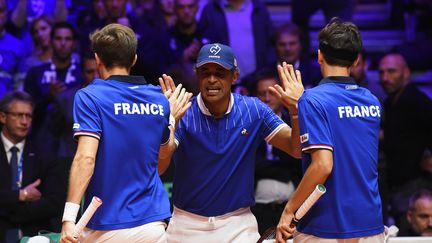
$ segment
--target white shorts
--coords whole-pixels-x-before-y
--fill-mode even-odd
[[[79,243],[95,243],[99,242],[120,243],[128,242],[153,243],[166,243],[166,235],[165,233],[166,223],[161,221],[157,221],[146,224],[132,228],[105,231],[101,230],[94,230],[87,228],[85,228],[79,238]]]
[[[295,243],[306,243],[310,242],[329,243],[384,243],[385,241],[385,236],[384,232],[382,233],[370,236],[354,238],[342,239],[331,239],[321,238],[311,235],[300,233],[296,234],[293,241]]]
[[[234,242],[245,243],[255,243],[260,237],[257,222],[255,216],[251,213],[250,208],[243,208],[230,213],[214,217],[206,217],[187,212],[177,208],[175,208],[167,229],[167,243],[189,243],[193,242],[220,243],[230,243]]]

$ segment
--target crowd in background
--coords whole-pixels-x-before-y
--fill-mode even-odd
[[[277,103],[267,89],[278,82],[276,65],[284,61],[301,71],[304,88],[314,88],[322,78],[319,66],[315,59],[316,50],[311,50],[309,19],[316,10],[321,9],[326,19],[337,16],[350,21],[359,1],[333,0],[289,0],[292,12],[292,21],[277,26],[273,24],[267,5],[270,1],[256,0],[105,0],[80,1],[62,0],[0,0],[0,88],[2,133],[26,127],[24,136],[31,141],[38,158],[48,164],[50,172],[37,174],[31,188],[39,191],[21,201],[6,200],[8,188],[1,181],[0,194],[0,228],[6,228],[10,225],[36,225],[24,231],[22,235],[33,235],[42,229],[59,232],[61,211],[65,199],[68,171],[77,146],[72,138],[72,106],[75,92],[93,81],[98,75],[89,37],[92,32],[110,23],[118,23],[131,27],[138,37],[138,59],[131,73],[144,76],[148,83],[158,85],[158,78],[164,73],[170,74],[176,83],[180,83],[196,95],[199,91],[193,65],[203,44],[219,42],[231,46],[236,54],[240,75],[234,91],[247,95],[256,96],[266,103],[289,124],[289,119],[282,105]],[[400,235],[412,236],[426,234],[432,235],[432,79],[420,84],[411,81],[411,73],[418,71],[432,70],[430,63],[432,36],[432,4],[425,0],[404,0],[382,1],[375,2],[391,2],[392,28],[404,28],[410,32],[407,42],[376,58],[366,48],[359,56],[359,65],[351,69],[351,74],[360,86],[367,87],[382,102],[382,132],[380,140],[380,187],[385,224],[396,224],[401,228]],[[276,225],[284,205],[301,178],[300,162],[281,151],[274,150],[263,141],[257,156],[256,185],[256,207],[252,210],[257,216],[261,234],[269,226]],[[9,94],[13,91],[24,91],[32,96],[30,114],[13,111]],[[373,80],[368,74],[371,67],[378,71],[380,80]],[[26,221],[22,215],[35,215],[34,210],[45,212]],[[22,202],[34,203],[35,207],[20,207]],[[54,189],[45,184],[57,181]],[[6,152],[0,160],[7,165]],[[15,124],[7,119],[16,119],[21,124]],[[42,199],[49,200],[44,204],[37,203]],[[36,179],[41,179],[40,191]],[[24,103],[28,99],[20,96]]]

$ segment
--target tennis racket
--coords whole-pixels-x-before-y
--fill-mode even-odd
[[[74,230],[73,235],[74,238],[78,238],[82,231],[86,226],[89,221],[94,214],[98,207],[102,204],[102,200],[99,198],[95,196],[94,195],[91,202],[78,222],[75,226]]]
[[[309,196],[302,204],[298,210],[296,212],[290,224],[291,228],[295,227],[299,221],[308,211],[316,202],[326,191],[326,189],[324,185],[320,184],[318,184],[315,189]],[[276,238],[276,227],[271,227],[265,231],[261,237],[257,242],[258,243],[262,243],[267,242],[267,240],[270,242]]]

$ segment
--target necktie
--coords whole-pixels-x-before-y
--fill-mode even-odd
[[[17,181],[18,177],[18,148],[14,146],[10,149],[12,155],[10,160],[11,174],[12,190],[16,190],[19,189]]]

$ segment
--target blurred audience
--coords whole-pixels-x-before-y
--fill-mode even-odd
[[[391,209],[391,213],[394,218],[397,225],[402,227],[406,227],[406,213],[409,209],[410,198],[412,195],[412,193],[421,189],[426,189],[432,192],[432,157],[431,152],[428,148],[424,153],[422,158],[421,165],[421,176],[404,184],[394,195],[393,193],[390,203]]]
[[[252,75],[255,71],[273,64],[275,61],[274,48],[271,41],[272,33],[272,24],[269,13],[265,5],[259,0],[230,0],[224,1],[212,0],[204,8],[200,20],[200,27],[217,34],[214,41],[228,45],[232,48],[237,58],[238,66],[240,70],[240,77],[237,81],[242,82],[248,75]]]
[[[36,66],[49,62],[52,56],[52,49],[50,41],[50,35],[53,24],[53,20],[47,15],[42,15],[34,19],[30,26],[30,31],[33,41],[33,52],[32,56],[26,58],[26,68],[29,69]]]
[[[211,37],[206,34],[204,29],[199,29],[196,19],[197,7],[197,0],[175,0],[175,11],[177,22],[170,30],[170,48],[174,59],[174,63],[186,63],[191,64],[195,62],[199,51],[202,45],[211,42]]]
[[[89,53],[85,55],[84,55],[81,60],[82,65],[81,70],[82,68],[83,80],[83,86],[86,86],[94,80],[99,78],[99,74],[97,70],[97,66],[95,57],[93,53]]]
[[[432,101],[413,84],[410,81],[410,70],[402,55],[395,53],[389,53],[382,58],[379,64],[380,82],[388,96],[384,102],[384,115],[382,120],[383,134],[383,150],[385,154],[388,181],[391,191],[396,191],[407,182],[420,176],[420,163],[422,155],[425,149],[432,147]]]
[[[364,87],[368,89],[379,99],[382,104],[386,96],[386,94],[384,91],[382,86],[377,81],[373,80],[371,80],[367,73],[369,65],[369,61],[367,59],[366,54],[364,51],[358,55],[358,61],[357,65],[351,68],[350,73],[350,74],[355,80],[358,85]]]
[[[35,109],[35,118],[33,122],[33,128],[32,135],[36,141],[46,146],[47,151],[52,151],[55,159],[59,157],[73,157],[76,145],[72,138],[72,105],[75,92],[82,87],[83,81],[79,61],[73,58],[72,54],[74,50],[76,38],[76,32],[72,25],[67,22],[59,22],[54,25],[51,32],[51,43],[53,51],[52,60],[45,64],[31,68],[27,73],[24,89],[31,94],[35,100],[36,104]]]
[[[6,31],[5,27],[8,17],[8,7],[5,0],[0,0],[0,98],[8,91],[14,90],[21,84],[24,76],[25,67],[25,63],[24,58],[25,58],[24,47],[21,41]]]
[[[286,203],[297,186],[301,178],[301,160],[294,158],[282,151],[262,141],[257,151],[256,158],[255,181],[255,198],[256,204],[251,209],[257,220],[260,234],[264,234],[265,230],[278,224],[281,215]],[[269,92],[269,88],[279,83],[278,76],[275,68],[266,68],[257,72],[256,77],[256,96],[265,103],[280,117],[288,124],[291,125],[289,113],[281,103],[279,99]]]
[[[175,0],[159,0],[160,10],[161,8],[162,12],[165,22],[166,28],[168,29],[173,26],[175,25],[177,18],[174,10]]]
[[[303,48],[301,42],[302,32],[298,26],[292,23],[288,23],[276,29],[275,36],[275,43],[277,55],[278,63],[280,64],[285,61],[286,62],[293,65],[295,69],[301,70],[302,77],[302,81],[305,88],[310,88],[317,85],[321,81],[322,77],[321,73],[320,68],[316,60],[311,61],[300,54]]]
[[[177,83],[182,83],[186,89],[196,95],[198,92],[198,82],[194,70],[194,65],[199,51],[202,45],[213,42],[211,35],[208,31],[198,28],[198,23],[196,19],[196,15],[198,8],[197,0],[175,0],[175,8],[174,8],[177,19],[176,25],[169,29],[170,39],[169,38],[170,57],[171,57],[169,70],[167,71]]]
[[[353,14],[355,6],[355,0],[292,0],[292,22],[296,24],[301,28],[304,33],[310,33],[310,18],[317,10],[322,10],[325,17],[325,23],[329,22],[332,17],[338,17],[345,21],[351,21]],[[302,51],[302,55],[307,58],[309,56],[310,44],[310,38],[308,34],[301,36],[303,37],[302,42],[303,47]]]
[[[89,35],[95,30],[113,22],[129,26],[134,30],[138,38],[137,63],[131,70],[132,74],[143,75],[149,83],[157,85],[161,73],[169,73],[177,83],[181,83],[191,92],[198,94],[193,64],[202,45],[213,41],[230,45],[236,54],[240,73],[236,91],[246,94],[256,95],[289,124],[289,116],[268,91],[268,87],[278,82],[275,65],[284,61],[291,64],[302,73],[303,84],[307,88],[315,86],[321,79],[321,73],[315,60],[311,60],[309,51],[310,17],[318,10],[322,10],[327,21],[334,16],[351,21],[356,0],[292,0],[292,23],[281,24],[273,33],[272,21],[265,0],[94,0],[90,1],[52,0],[0,0],[0,98],[27,96],[21,92],[5,93],[24,88],[36,100],[34,105],[20,98],[13,99],[7,107],[15,109],[15,103],[35,111],[31,117],[27,112],[8,110],[0,112],[0,116],[3,126],[1,143],[5,144],[8,132],[21,134],[24,148],[23,158],[42,166],[34,169],[35,175],[30,178],[24,173],[20,190],[13,191],[18,199],[12,204],[3,190],[10,191],[8,164],[12,152],[5,150],[4,162],[0,184],[0,243],[6,233],[5,229],[11,228],[13,233],[35,234],[37,229],[50,229],[46,218],[34,221],[32,211],[37,202],[21,202],[25,187],[28,200],[41,200],[53,190],[45,182],[52,171],[56,170],[61,178],[57,186],[65,187],[75,144],[72,138],[72,101],[76,91],[99,77],[89,39]],[[432,0],[391,0],[392,12],[390,28],[405,28],[406,34],[404,43],[389,49],[394,50],[379,61],[379,82],[373,80],[373,71],[368,71],[370,62],[372,69],[376,68],[377,59],[375,51],[360,53],[358,65],[350,70],[358,85],[368,88],[383,103],[382,138],[382,161],[379,165],[385,172],[380,171],[380,188],[384,209],[387,199],[387,190],[392,216],[398,225],[411,223],[413,227],[408,231],[409,235],[420,235],[427,227],[419,226],[421,219],[426,222],[426,213],[420,214],[416,202],[408,203],[411,193],[421,188],[432,190],[432,160],[430,154],[432,142],[432,101],[411,80],[411,71],[432,70],[430,63],[432,32]],[[263,142],[258,152],[256,180],[256,205],[253,209],[257,217],[261,234],[266,227],[276,225],[285,201],[289,198],[290,191],[295,188],[301,175],[299,162]],[[430,88],[432,81],[421,83],[422,87]],[[23,212],[32,215],[24,223]],[[31,123],[33,128],[28,140],[26,139]],[[53,160],[57,161],[56,168],[49,168]],[[43,152],[36,154],[34,149],[36,145]],[[52,216],[54,212],[41,209],[48,215]],[[430,202],[422,197],[421,205]],[[37,198],[37,192],[42,193],[42,197]],[[388,210],[383,210],[385,219]],[[376,0],[382,3],[387,0]]]
[[[9,27],[10,31],[24,43],[24,51],[27,55],[31,55],[32,51],[32,40],[30,31],[29,27],[33,20],[44,14],[49,16],[54,19],[55,22],[62,21],[66,21],[68,16],[68,7],[70,6],[70,2],[67,0],[17,0],[8,2],[12,3],[8,6],[11,13],[10,19],[10,23]]]
[[[422,189],[416,191],[409,200],[409,208],[406,214],[407,226],[400,229],[398,236],[432,236],[432,190],[428,189]]]
[[[68,14],[68,9],[66,4],[66,0],[36,0],[38,1],[30,0],[18,0],[16,1],[10,1],[14,3],[10,5],[10,9],[13,9],[11,16],[11,20],[14,25],[18,28],[24,28],[26,24],[33,22],[33,20],[40,16],[44,14],[51,16],[56,22],[61,21],[66,21]]]
[[[104,4],[104,0],[92,0],[92,2],[91,6],[87,8],[83,11],[79,13],[79,15],[77,19],[77,26],[81,28],[89,25],[93,25],[95,23],[101,22],[107,16],[107,12]]]
[[[0,120],[2,125],[0,144],[0,236],[0,242],[15,243],[24,235],[29,236],[37,235],[40,230],[45,230],[56,231],[54,224],[58,225],[61,223],[53,220],[61,214],[65,189],[59,183],[60,176],[56,164],[40,158],[44,151],[39,150],[27,137],[30,130],[33,113],[33,103],[30,95],[21,91],[16,91],[5,94],[0,102]]]
[[[392,19],[392,24],[397,24],[402,22],[404,24],[405,32],[405,40],[403,44],[395,46],[393,51],[400,53],[405,57],[407,62],[411,69],[418,70],[430,70],[432,67],[430,63],[430,58],[432,55],[432,9],[432,1],[428,0],[393,0],[393,2],[399,2],[399,4],[393,5],[395,9],[393,18]]]

